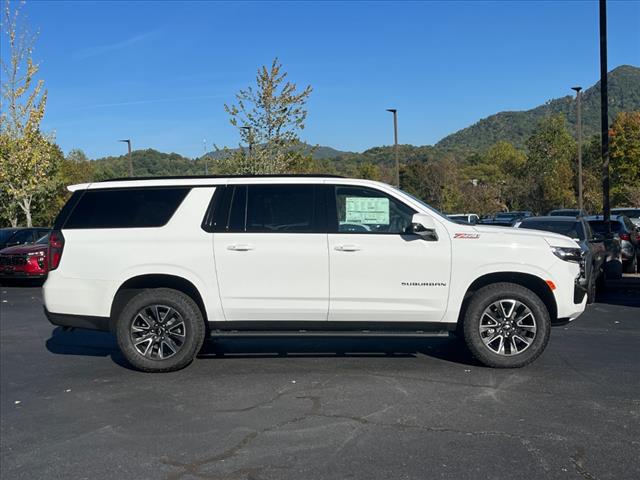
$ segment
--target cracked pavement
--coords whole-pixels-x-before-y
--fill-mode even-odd
[[[84,331],[63,332],[51,326],[43,316],[39,288],[1,287],[0,312],[0,478],[6,479],[75,478],[121,478],[253,480],[268,479],[528,479],[535,478],[590,479],[640,479],[640,289],[611,293],[570,326],[553,328],[548,349],[534,364],[519,370],[494,370],[483,367],[470,358],[458,340],[445,338],[304,338],[226,339],[207,342],[199,358],[188,369],[168,374],[144,374],[129,369],[110,334]]]

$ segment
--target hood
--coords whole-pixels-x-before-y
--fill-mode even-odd
[[[572,238],[559,234],[546,231],[508,227],[492,226],[476,225],[472,227],[479,233],[490,234],[498,234],[520,238],[526,237],[529,238],[543,238],[550,246],[563,247],[574,247],[579,246]]]
[[[0,250],[0,254],[13,255],[20,254],[24,254],[42,251],[46,253],[47,249],[47,245],[41,244],[28,244],[26,245],[18,245],[5,248]]]

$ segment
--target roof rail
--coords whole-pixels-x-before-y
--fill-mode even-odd
[[[127,177],[121,177],[102,180],[97,183],[123,181],[157,180],[200,179],[241,178],[255,178],[270,177],[274,178],[283,177],[288,178],[303,177],[338,178],[344,178],[343,176],[330,174],[316,174],[311,173],[307,174],[259,174],[243,175],[239,174],[225,175],[193,175],[171,176],[149,176]]]

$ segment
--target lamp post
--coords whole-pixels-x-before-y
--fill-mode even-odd
[[[245,131],[247,135],[248,147],[248,151],[247,162],[250,166],[252,155],[252,127],[250,126],[241,126],[240,129]],[[252,168],[252,172],[253,174],[253,170]]]
[[[393,114],[394,128],[394,146],[395,168],[395,183],[396,187],[400,187],[399,163],[398,150],[398,140],[397,117],[397,109],[385,109]]]
[[[207,143],[206,139],[203,139],[203,147],[204,155],[203,153],[204,167],[204,171],[205,175],[208,175],[208,167],[207,148]]]
[[[128,151],[129,171],[129,177],[133,177],[133,168],[132,157],[131,144],[131,140],[129,139],[123,139],[118,141],[121,142],[127,143],[128,147]]]
[[[582,132],[581,109],[581,93],[582,87],[576,86],[571,88],[576,92],[577,114],[576,122],[578,150],[578,207],[581,212],[583,209],[583,189],[582,166]]]
[[[608,238],[611,236],[610,213],[609,188],[609,159],[608,104],[607,63],[607,32],[606,9],[606,0],[599,0],[599,7],[600,66],[601,114],[601,145],[602,167],[603,209],[603,218],[605,225],[605,231]]]

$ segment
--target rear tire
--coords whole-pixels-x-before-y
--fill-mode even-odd
[[[171,289],[159,288],[145,290],[131,299],[123,309],[116,323],[116,332],[118,344],[127,361],[136,369],[147,372],[167,372],[181,369],[191,363],[202,346],[204,340],[205,328],[201,311],[195,302],[187,294]]]
[[[633,254],[632,258],[624,267],[624,272],[627,273],[637,273],[638,263],[638,259],[637,255]]]
[[[497,368],[520,368],[532,362],[545,350],[550,334],[550,318],[546,306],[534,292],[517,284],[509,283],[495,283],[482,288],[475,293],[470,302],[464,318],[464,335],[467,346],[476,359],[487,366]]]

